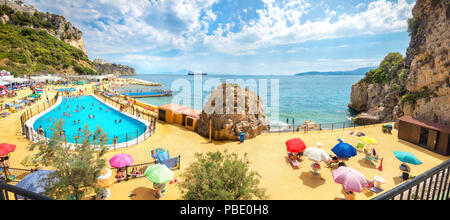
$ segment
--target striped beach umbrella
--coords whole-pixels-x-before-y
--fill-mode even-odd
[[[158,164],[150,166],[149,166],[144,173],[147,177],[149,181],[159,184],[163,184],[167,183],[171,181],[174,175],[173,171],[169,169],[166,165]]]

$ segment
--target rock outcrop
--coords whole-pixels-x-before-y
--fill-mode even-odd
[[[449,54],[450,44],[450,0],[433,0],[429,1],[423,0],[418,0],[413,10],[413,17],[419,23],[416,34],[412,36],[410,46],[407,51],[406,65],[410,67],[409,77],[406,86],[407,90],[412,93],[420,93],[425,87],[434,93],[429,97],[420,99],[416,103],[403,105],[403,110],[404,114],[423,119],[449,125],[450,121],[450,58]]]
[[[94,62],[94,65],[97,69],[97,71],[103,74],[112,74],[120,76],[130,76],[137,75],[135,69],[131,67],[119,64],[107,63],[100,63]]]
[[[212,91],[209,99],[202,112],[198,124],[197,131],[201,136],[209,137],[210,129],[210,121],[212,126],[212,137],[216,140],[239,140],[241,132],[245,134],[246,139],[251,139],[265,132],[269,131],[269,122],[266,115],[264,113],[264,106],[260,98],[256,94],[245,89],[243,89],[236,85],[222,84]]]
[[[3,14],[0,20],[2,24],[11,23],[18,25],[24,25],[30,28],[33,28],[45,31],[57,38],[67,43],[72,46],[77,48],[83,51],[87,56],[87,53],[84,42],[82,36],[82,32],[76,28],[64,17],[59,15],[48,13],[42,13],[37,10],[31,5],[26,5],[21,1],[13,1],[8,0],[4,1],[0,1],[0,6],[4,5],[12,9],[12,13],[8,14]],[[13,16],[18,13],[25,14],[26,16],[38,18],[35,20],[39,20],[43,26],[38,26],[35,24],[31,24],[15,23]]]
[[[450,41],[450,0],[418,0],[413,10],[413,17],[409,22],[409,29],[411,37],[411,42],[402,65],[395,70],[387,70],[386,81],[375,83],[378,69],[367,73],[367,77],[353,86],[349,107],[360,113],[354,118],[354,122],[361,125],[395,121],[403,115],[407,115],[443,124],[450,124],[450,57],[448,53]]]
[[[321,128],[320,124],[315,123],[310,120],[306,120],[302,125],[298,126],[297,131],[320,131],[321,129]]]

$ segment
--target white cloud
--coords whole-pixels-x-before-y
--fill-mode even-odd
[[[307,9],[311,6],[306,0],[284,1],[277,3],[273,0],[264,0],[265,5],[265,9],[256,11],[259,15],[259,19],[254,23],[245,24],[240,32],[224,34],[223,30],[219,30],[212,36],[205,36],[205,43],[216,50],[224,53],[235,54],[242,50],[249,51],[275,45],[282,45],[299,43],[311,40],[319,40],[344,37],[405,31],[407,27],[407,19],[411,17],[411,11],[414,3],[409,4],[404,0],[399,0],[395,3],[384,0],[379,0],[372,2],[368,5],[367,10],[354,14],[343,14],[339,15],[337,21],[332,22],[330,17],[322,20],[314,21],[309,20],[302,22],[302,15],[307,14]]]

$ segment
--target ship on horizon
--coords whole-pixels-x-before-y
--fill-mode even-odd
[[[195,75],[199,75],[206,76],[209,74],[207,73],[195,73],[191,71],[190,72],[189,70],[188,75],[192,76]]]

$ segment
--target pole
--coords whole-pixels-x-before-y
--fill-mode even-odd
[[[210,120],[210,122],[209,126],[210,124],[209,129],[209,140],[211,144],[212,142],[212,120]]]

